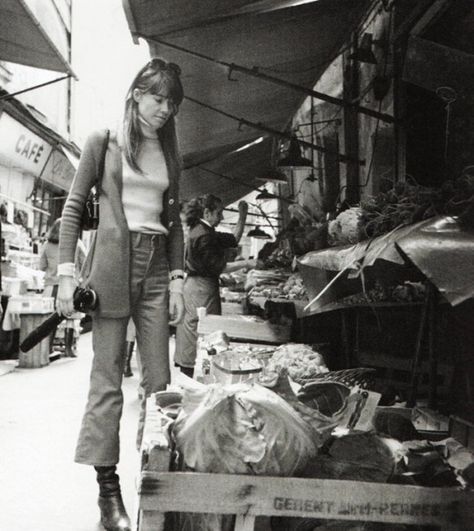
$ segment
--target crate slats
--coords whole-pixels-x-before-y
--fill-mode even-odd
[[[264,515],[309,517],[327,519],[443,526],[442,529],[454,528],[465,530],[470,528],[474,506],[473,494],[454,489],[432,488],[341,480],[319,480],[296,478],[286,478],[180,472],[154,472],[144,471],[139,484],[140,510],[165,512],[169,511],[228,514],[251,516]]]

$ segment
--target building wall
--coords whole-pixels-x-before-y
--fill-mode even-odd
[[[0,109],[0,203],[7,207],[9,221],[13,222],[18,211],[23,211],[27,217],[27,225],[31,235],[35,236],[44,232],[52,220],[59,215],[64,196],[71,178],[71,166],[62,152],[57,151],[51,138],[51,129],[69,141],[70,118],[69,79],[52,84],[17,95]],[[66,60],[70,61],[71,0],[25,0],[45,32]],[[7,62],[2,62],[0,66],[0,86],[11,94],[64,76],[64,74]],[[43,149],[41,156],[28,151],[27,145]],[[46,127],[43,129],[32,120],[31,116]],[[27,109],[18,104],[19,100]]]
[[[32,111],[38,119],[63,136],[69,139],[69,104],[70,80],[64,80],[15,96],[24,104],[33,107]],[[68,60],[70,56],[70,37],[71,17],[69,9],[69,0],[27,0],[26,2],[50,38],[63,56]],[[10,72],[10,81],[2,85],[7,90],[12,93],[62,77],[64,74],[12,63],[3,62],[4,67]]]
[[[354,126],[350,121],[350,115],[343,106],[308,97],[303,102],[294,117],[293,124],[298,136],[311,142],[311,132],[313,143],[324,148],[325,152],[308,149],[302,150],[305,157],[314,159],[314,169],[293,170],[288,174],[295,200],[313,215],[320,222],[347,197],[349,165],[339,160],[338,154],[350,154],[363,161],[363,165],[358,165],[358,179],[355,196],[361,198],[374,194],[393,183],[397,178],[395,129],[393,125],[359,112],[356,116]],[[394,97],[392,77],[394,73],[392,50],[388,43],[393,30],[393,15],[381,8],[381,3],[376,3],[374,8],[368,11],[357,32],[360,43],[363,33],[371,33],[376,43],[371,47],[378,64],[354,61],[349,57],[353,51],[350,35],[341,51],[314,86],[314,90],[334,97],[349,99],[355,94],[359,105],[393,116],[394,110]],[[375,77],[388,80],[383,97],[376,97],[373,86]],[[355,136],[352,140],[358,147],[358,152],[351,153],[348,141],[355,130]]]

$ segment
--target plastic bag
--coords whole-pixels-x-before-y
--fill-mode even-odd
[[[239,384],[224,386],[216,384],[203,389],[186,390],[183,399],[183,412],[176,421],[173,432],[177,448],[188,467],[196,471],[217,473],[289,476],[304,468],[309,459],[316,454],[319,440],[318,433],[305,422],[294,409],[275,393],[259,385]]]

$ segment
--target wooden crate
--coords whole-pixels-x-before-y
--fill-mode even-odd
[[[281,344],[289,341],[291,334],[291,327],[286,325],[281,325],[273,324],[268,321],[255,316],[241,315],[214,315],[208,314],[200,317],[198,323],[198,334],[208,334],[220,330],[226,333],[229,338]]]
[[[453,488],[432,488],[352,481],[287,478],[181,472],[169,472],[171,454],[167,430],[169,421],[158,412],[154,397],[147,400],[147,414],[142,449],[142,468],[138,484],[137,531],[163,531],[166,512],[186,512],[228,514],[236,515],[235,531],[253,531],[256,517],[260,515],[316,518],[320,519],[427,525],[437,526],[444,531],[452,530],[465,531],[472,528],[472,517],[474,509],[474,494]]]

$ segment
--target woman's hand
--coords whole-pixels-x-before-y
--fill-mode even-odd
[[[71,315],[74,311],[73,301],[73,297],[76,286],[75,280],[72,276],[60,275],[59,280],[58,292],[56,302],[56,309],[57,313],[63,316],[67,317]]]
[[[246,263],[246,267],[248,270],[251,269],[263,269],[264,265],[264,263],[262,260],[258,259],[249,259],[245,261]]]
[[[170,292],[169,305],[169,312],[170,316],[169,325],[173,326],[177,326],[181,321],[184,316],[184,303],[183,294],[175,292]]]
[[[245,219],[247,215],[248,211],[248,203],[246,202],[247,201],[241,200],[238,205],[238,208],[240,217]]]

